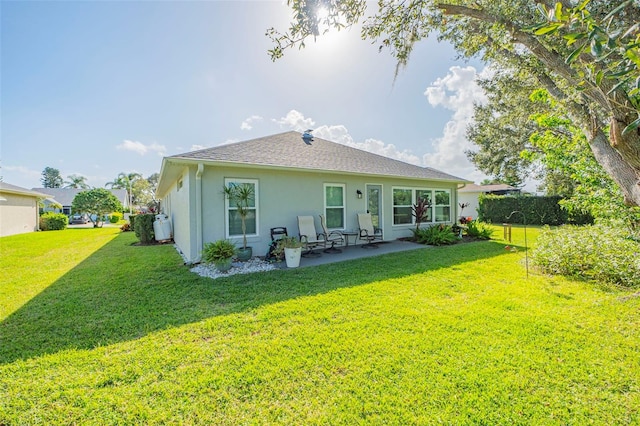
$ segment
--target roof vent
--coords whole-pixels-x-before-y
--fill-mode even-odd
[[[305,131],[302,136],[303,141],[308,145],[311,145],[311,143],[313,140],[313,135],[310,133],[314,130],[311,129],[309,129]]]

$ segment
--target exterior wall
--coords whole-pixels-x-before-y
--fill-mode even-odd
[[[412,235],[411,231],[416,225],[393,225],[393,187],[447,189],[451,190],[451,220],[456,221],[457,191],[457,184],[419,181],[408,179],[381,178],[351,175],[242,168],[205,166],[202,178],[203,244],[225,237],[225,201],[222,190],[226,178],[258,180],[258,235],[247,238],[247,244],[253,247],[254,256],[262,256],[266,254],[270,240],[270,228],[281,226],[287,227],[289,235],[298,235],[297,215],[312,215],[315,220],[316,230],[321,230],[318,214],[324,214],[324,183],[345,184],[345,199],[346,221],[344,230],[358,230],[357,213],[367,212],[366,194],[359,200],[356,195],[356,189],[365,193],[367,183],[381,185],[383,200],[382,225],[385,240],[391,240]],[[182,227],[175,223],[175,241],[181,249],[187,242],[176,238],[183,232]],[[174,221],[176,216],[175,202],[172,198],[171,203],[174,212],[171,216]],[[243,238],[229,238],[240,247]],[[192,256],[198,250],[193,247]],[[195,234],[191,242],[196,241]]]
[[[166,214],[171,220],[173,236],[174,241],[183,253],[187,259],[195,260],[199,254],[196,245],[196,231],[194,210],[193,206],[195,199],[195,169],[185,167],[181,176],[177,181],[173,183],[173,187],[166,197],[162,200],[160,210]],[[182,186],[178,188],[178,181],[182,181]]]
[[[468,202],[469,206],[466,207],[462,213],[463,213],[465,217],[471,217],[475,220],[478,217],[479,199],[480,192],[459,192],[459,203],[464,203]],[[457,217],[461,216],[460,208],[458,205],[457,209]]]
[[[29,196],[7,193],[2,193],[2,197],[7,201],[0,201],[0,237],[5,236],[36,231],[39,229],[38,224],[38,207],[37,198]]]

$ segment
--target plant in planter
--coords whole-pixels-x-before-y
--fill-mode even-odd
[[[238,260],[243,261],[249,260],[252,256],[252,248],[247,246],[246,229],[246,219],[252,209],[251,210],[252,205],[255,201],[255,190],[253,185],[245,183],[239,184],[232,183],[223,187],[223,191],[230,204],[235,206],[238,214],[241,220],[241,226],[243,237],[243,243],[242,248],[237,249]]]
[[[413,204],[411,208],[411,215],[415,218],[416,228],[414,232],[414,237],[417,237],[417,233],[419,232],[420,225],[426,218],[427,220],[431,207],[431,202],[426,198],[419,198],[416,204]]]
[[[236,254],[236,248],[234,244],[227,240],[219,240],[205,244],[203,249],[202,256],[203,261],[207,263],[213,263],[220,272],[227,272],[231,267],[232,263],[232,259]]]
[[[279,240],[279,245],[281,244],[284,249],[285,258],[287,267],[292,268],[298,267],[299,265],[302,252],[302,242],[298,238],[291,236],[286,236]]]

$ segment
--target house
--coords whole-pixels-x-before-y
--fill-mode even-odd
[[[459,196],[459,203],[470,203],[462,212],[458,204],[458,216],[472,217],[472,218],[477,220],[479,204],[479,196],[483,194],[504,195],[519,194],[521,189],[505,184],[481,185],[473,184],[469,184],[458,190]]]
[[[3,182],[0,182],[0,237],[23,233],[31,232],[39,230],[39,200],[46,198],[45,194]]]
[[[370,212],[375,225],[382,228],[385,241],[412,235],[411,230],[415,228],[411,207],[418,197],[426,197],[433,201],[428,223],[451,223],[456,220],[457,188],[465,184],[467,180],[430,168],[420,167],[301,133],[292,131],[260,138],[167,157],[163,159],[157,191],[161,211],[169,216],[173,225],[174,241],[189,262],[199,262],[203,243],[227,238],[241,245],[242,233],[236,209],[223,195],[223,187],[232,184],[248,184],[256,191],[247,222],[248,245],[252,246],[254,255],[265,255],[270,241],[270,227],[286,227],[290,235],[298,235],[297,215],[314,216],[316,229],[320,230],[319,214],[325,214],[330,230],[357,231],[357,213]]]
[[[89,190],[87,189],[65,188],[33,188],[33,190],[42,193],[47,194],[48,199],[44,200],[44,204],[43,211],[52,211],[58,213],[62,213],[66,215],[71,215],[72,211],[72,203],[76,195],[81,192]],[[128,201],[127,190],[123,189],[110,189],[109,191],[116,196],[125,209],[128,208]],[[56,204],[62,206],[62,208],[57,207]]]

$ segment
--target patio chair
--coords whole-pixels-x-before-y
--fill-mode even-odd
[[[331,243],[331,247],[323,249],[325,253],[340,253],[343,251],[335,247],[336,244],[343,245],[345,240],[341,232],[337,231],[333,231],[329,232],[326,225],[326,220],[324,215],[320,214],[319,216],[322,229],[324,234],[324,238],[327,244]]]
[[[359,239],[367,241],[366,244],[362,244],[362,248],[378,248],[377,242],[383,240],[382,230],[374,227],[370,213],[358,213],[359,235]]]
[[[320,246],[326,247],[326,241],[324,238],[324,234],[316,232],[313,216],[297,216],[300,240],[303,245],[304,250],[302,254],[303,257],[314,256],[318,256],[321,254],[312,250]]]

